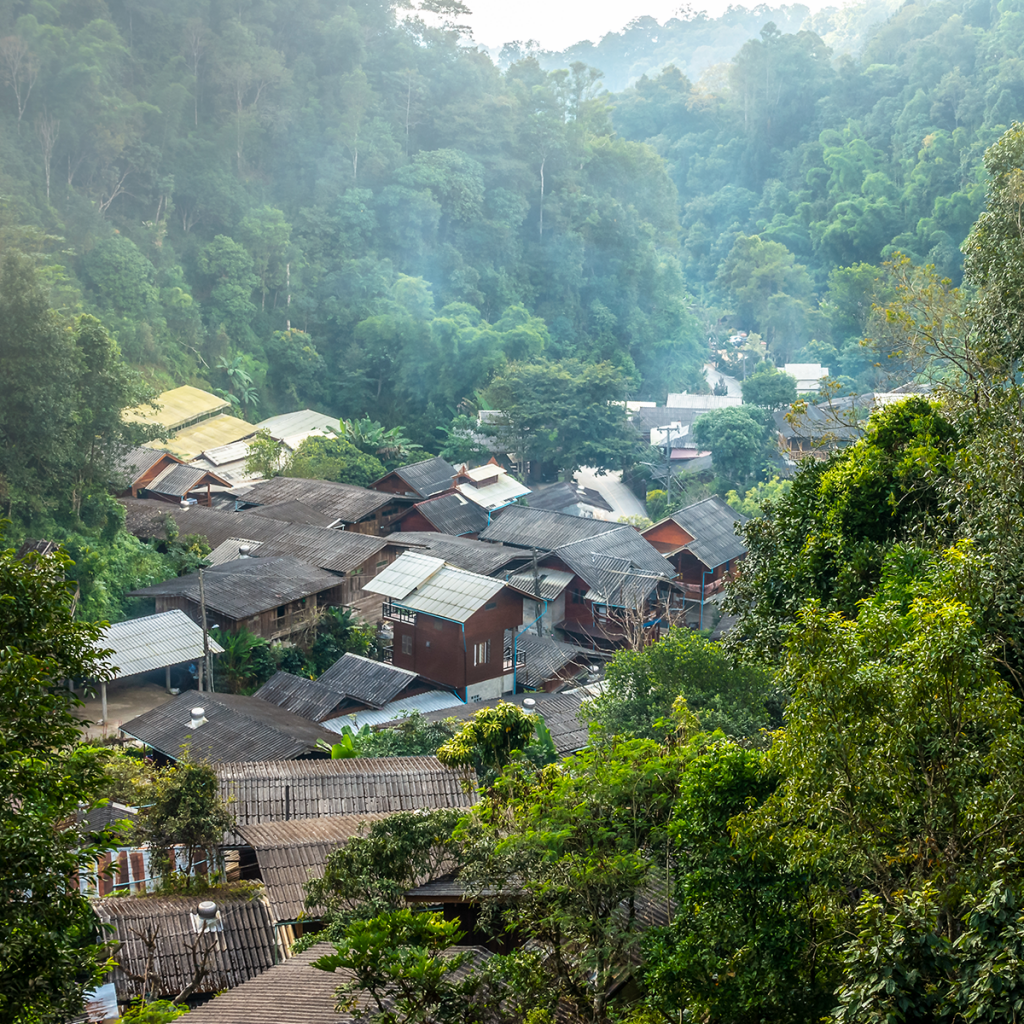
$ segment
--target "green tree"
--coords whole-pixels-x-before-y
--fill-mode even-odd
[[[629,378],[609,363],[585,363],[572,359],[558,362],[513,363],[495,377],[487,392],[487,401],[504,415],[505,423],[498,428],[522,460],[547,464],[568,477],[583,465],[612,470],[620,468],[630,459],[634,444],[627,426],[623,406],[612,403],[622,402],[629,385]]]
[[[896,544],[912,540],[936,522],[941,506],[941,481],[949,473],[957,443],[957,431],[938,406],[915,396],[874,413],[861,440],[823,462],[804,461],[786,494],[762,508],[763,516],[748,522],[742,530],[749,549],[740,578],[731,586],[726,606],[741,615],[730,641],[769,660],[776,657],[785,632],[807,600],[819,600],[823,608],[854,616],[859,601],[873,593],[881,577],[883,561]]]
[[[693,437],[698,447],[710,450],[716,471],[732,480],[744,480],[754,475],[760,467],[766,448],[766,431],[764,426],[747,408],[740,406],[712,410],[701,415],[693,424]]]
[[[744,379],[741,386],[744,403],[750,404],[773,411],[789,406],[797,400],[797,387],[796,380],[788,374],[779,371],[773,367],[768,367]]]
[[[374,456],[363,451],[345,438],[309,437],[302,441],[280,471],[283,476],[336,481],[365,487],[385,474],[384,464]]]
[[[284,444],[273,437],[268,429],[264,428],[256,432],[254,436],[248,439],[245,463],[245,473],[262,478],[271,478],[281,470],[284,457]]]
[[[450,767],[474,768],[484,785],[489,785],[513,758],[513,753],[526,747],[534,733],[536,718],[513,703],[499,701],[495,707],[481,709],[465,722],[454,736],[437,749],[437,758]]]
[[[661,738],[672,727],[671,716],[677,701],[681,699],[706,732],[720,730],[731,736],[750,740],[770,724],[767,703],[771,695],[770,676],[764,669],[738,663],[728,656],[719,645],[690,630],[673,627],[665,637],[639,651],[618,651],[607,667],[605,689],[591,704],[593,720],[605,736],[623,735],[644,738]]]
[[[204,864],[204,874],[211,880],[218,872],[219,847],[224,833],[234,824],[234,817],[220,797],[216,773],[210,765],[193,762],[186,756],[155,774],[145,792],[146,803],[136,825],[136,834],[155,851],[171,851],[156,858],[157,869],[166,883],[181,876],[188,883],[197,864]],[[180,868],[175,847],[183,847],[184,863]]]
[[[201,249],[198,256],[198,266],[208,283],[208,324],[214,331],[223,325],[232,341],[243,345],[250,340],[250,325],[256,309],[251,296],[259,285],[259,280],[253,272],[253,258],[242,245],[225,235],[218,235]]]
[[[80,723],[71,710],[80,703],[67,684],[112,678],[106,652],[100,649],[101,624],[73,622],[73,590],[64,579],[69,561],[62,553],[16,559],[12,550],[0,552],[0,688],[4,712],[0,728],[0,858],[3,864],[4,896],[0,908],[0,1016],[11,1021],[66,1020],[82,1012],[84,991],[96,985],[104,971],[101,939],[94,915],[79,889],[77,876],[110,840],[105,834],[83,836],[76,827],[67,827],[83,804],[94,807],[103,788],[104,772],[101,751],[80,745]]]

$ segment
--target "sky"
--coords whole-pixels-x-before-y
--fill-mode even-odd
[[[507,41],[536,39],[543,49],[561,50],[576,42],[588,39],[595,43],[607,32],[621,30],[637,16],[648,15],[663,23],[677,12],[682,5],[681,0],[643,0],[642,6],[620,0],[465,0],[473,14],[466,21],[473,29],[475,43],[488,48],[499,48]],[[731,0],[693,5],[694,9],[706,9],[712,17],[723,13]],[[756,0],[750,0],[745,6],[754,6]]]

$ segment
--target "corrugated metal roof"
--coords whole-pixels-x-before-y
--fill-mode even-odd
[[[590,519],[516,505],[511,505],[494,516],[491,523],[480,535],[480,540],[497,542],[524,548],[534,548],[544,551],[552,551],[559,547],[586,537],[596,536],[615,528],[613,524]]]
[[[532,493],[528,503],[530,508],[561,512],[565,509],[575,505],[588,505],[610,513],[613,509],[598,491],[565,481],[548,486],[541,490],[535,489]]]
[[[206,608],[236,621],[338,587],[339,578],[292,557],[264,558],[245,558],[212,566],[203,572]],[[159,596],[182,596],[196,602],[200,600],[199,571],[132,591],[129,596],[151,598]]]
[[[748,517],[733,509],[719,497],[714,496],[676,511],[670,518],[695,539],[685,547],[711,570],[746,554],[747,548],[744,539],[735,533],[735,524],[748,522]]]
[[[317,680],[320,684],[331,686],[348,697],[376,707],[381,707],[418,679],[417,673],[352,653],[346,653],[325,671]]]
[[[405,552],[394,562],[362,586],[364,591],[401,600],[444,567],[444,560],[417,552]]]
[[[401,600],[401,605],[412,610],[462,623],[466,621],[502,590],[504,583],[500,580],[468,572],[445,565],[442,569],[411,593]]]
[[[190,465],[174,464],[163,471],[143,489],[154,493],[181,499],[202,482],[204,486],[208,482],[215,486],[230,487],[230,482],[210,471]]]
[[[553,553],[586,582],[591,589],[586,598],[620,607],[636,607],[644,601],[659,582],[674,579],[677,574],[675,568],[632,528],[627,526],[618,526],[599,536],[585,539],[561,547]]]
[[[329,481],[287,477],[276,477],[270,480],[240,488],[236,492],[239,500],[248,504],[261,505],[274,505],[287,501],[298,500],[335,520],[341,520],[347,523],[356,523],[373,516],[381,508],[393,499],[392,495],[352,485]]]
[[[255,849],[261,878],[265,886],[273,920],[277,922],[297,921],[302,917],[316,918],[322,915],[317,908],[305,909],[305,885],[311,878],[322,878],[329,854],[365,831],[369,824],[389,815],[378,813],[296,820],[238,827],[238,833],[247,844]]]
[[[238,557],[237,549],[218,550],[225,542],[260,543],[263,557],[290,556],[327,571],[341,573],[359,568],[389,543],[387,538],[302,524],[285,523],[266,517],[196,504],[184,509],[160,501],[125,498],[127,529],[138,537],[166,539],[167,516],[173,519],[181,536],[196,534],[204,537],[217,553],[218,562],[232,561]]]
[[[539,566],[537,574],[539,581],[539,595],[542,600],[551,601],[556,599],[573,580],[575,574]],[[507,583],[521,592],[527,593],[531,597],[537,596],[537,580],[531,568],[507,577]]]
[[[529,556],[522,549],[460,537],[428,532],[403,531],[389,536],[388,541],[397,546],[414,546],[424,553],[441,559],[453,566],[483,575],[491,575],[512,562],[520,562]]]
[[[310,966],[317,958],[337,952],[332,944],[323,941],[234,990],[227,992],[191,1011],[189,1024],[251,1024],[256,1016],[268,1016],[265,1010],[272,1007],[272,1024],[347,1024],[358,1019],[349,1012],[336,1012],[335,990],[354,976],[345,970],[332,973],[319,970]],[[468,948],[474,953],[474,957],[454,974],[461,980],[493,954],[478,947],[452,947],[453,954]],[[375,1009],[369,996],[364,994],[358,999],[364,1014]]]
[[[274,939],[269,906],[264,898],[224,887],[207,894],[173,897],[156,895],[108,897],[91,901],[98,920],[114,927],[108,938],[120,944],[115,959],[119,964],[108,976],[115,986],[119,1003],[141,995],[147,962],[152,960],[148,978],[151,997],[175,998],[194,977],[195,967],[189,946],[199,938],[193,917],[201,900],[212,899],[217,905],[223,929],[202,937],[203,950],[208,942],[213,951],[208,960],[209,973],[200,982],[195,992],[198,996],[236,987],[272,967],[281,958]],[[145,940],[152,935],[152,949]]]
[[[445,767],[434,757],[400,757],[309,760],[274,760],[215,765],[222,797],[227,800],[239,826],[249,824],[305,818],[425,809],[467,807],[476,801],[473,788],[467,792],[462,783],[465,776]],[[475,785],[475,774],[470,773],[470,782]]]
[[[488,525],[489,518],[485,510],[458,493],[450,493],[421,502],[413,506],[416,510],[443,534],[458,536],[469,533],[478,533]]]
[[[284,672],[277,672],[259,688],[254,696],[276,706],[281,707],[311,721],[320,722],[331,715],[340,704],[346,701],[346,695],[327,685],[321,685],[318,681]]]
[[[230,402],[213,394],[191,386],[183,386],[163,392],[155,400],[156,409],[149,405],[139,406],[122,412],[122,419],[127,422],[135,422],[161,425],[169,431],[200,416],[211,414],[220,410],[229,408]]]
[[[574,661],[585,661],[589,653],[587,649],[572,644],[559,641],[548,635],[541,636],[531,633],[520,634],[515,642],[517,650],[524,655],[526,672],[525,681],[532,686],[539,686]],[[506,646],[511,645],[511,637],[506,640]]]
[[[284,440],[295,435],[307,433],[318,430],[337,432],[339,428],[339,418],[308,409],[272,416],[257,424],[257,429],[267,429],[273,437]]]
[[[254,697],[214,693],[200,693],[189,690],[122,725],[121,731],[169,757],[178,758],[186,745],[192,758],[213,763],[303,757],[315,751],[318,740],[334,741],[331,733],[309,720]],[[206,721],[198,729],[192,730],[191,709],[195,707],[204,707]]]
[[[287,523],[294,523],[326,527],[330,526],[336,520],[330,516],[320,512],[302,501],[296,500],[289,500],[278,504],[258,506],[249,510],[249,514],[268,518]]]
[[[202,658],[204,651],[202,629],[182,611],[174,610],[113,624],[103,631],[100,647],[113,649],[114,653],[109,659],[121,678]],[[211,637],[209,641],[210,650],[217,655],[224,649]]]
[[[465,702],[453,692],[442,690],[430,690],[425,692],[390,702],[379,709],[365,709],[321,722],[324,727],[341,734],[346,727],[357,730],[368,724],[372,727],[388,723],[406,716],[415,711],[425,715],[429,713],[463,705]]]
[[[242,557],[240,550],[242,546],[248,546],[248,557],[258,557],[258,551],[263,546],[261,542],[243,538],[230,538],[212,550],[205,560],[211,567],[222,565],[236,561]]]
[[[691,394],[685,393],[668,393],[665,408],[706,411],[738,406],[743,403],[740,395]]]
[[[129,447],[118,452],[115,456],[113,464],[114,478],[119,482],[123,482],[124,486],[129,486],[155,464],[163,458],[178,462],[177,457],[162,451],[146,447]]]
[[[166,441],[155,441],[147,444],[151,447],[165,447],[184,459],[189,460],[199,455],[205,450],[221,446],[251,436],[255,431],[255,426],[237,417],[226,414],[221,414],[178,431]]]
[[[249,449],[249,442],[245,440],[240,440],[205,450],[201,453],[201,457],[215,467],[238,462],[247,458]]]
[[[452,465],[442,458],[434,457],[399,468],[392,472],[401,478],[415,494],[422,498],[427,498],[451,489],[453,485],[452,479],[457,471]]]
[[[507,506],[519,498],[529,494],[531,490],[507,474],[491,484],[482,486],[475,486],[471,484],[459,484],[457,490],[464,496],[484,509],[492,511]]]
[[[353,702],[367,704],[373,707],[381,707],[419,678],[416,673],[349,653],[347,653],[315,680],[280,672],[271,677],[256,693],[257,697],[316,722],[334,716],[339,706]]]

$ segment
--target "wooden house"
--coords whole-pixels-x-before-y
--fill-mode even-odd
[[[441,457],[433,457],[428,459],[392,470],[371,485],[374,490],[417,501],[422,501],[434,496],[445,493],[454,489],[453,481],[457,469]]]
[[[512,688],[514,667],[504,659],[504,631],[520,626],[523,620],[523,596],[498,579],[469,572],[447,564],[443,559],[408,551],[364,587],[365,591],[384,597],[383,617],[394,629],[393,661],[396,666],[413,671],[458,692],[466,701],[495,698]]]
[[[203,585],[208,629],[221,629],[234,633],[244,629],[267,640],[291,639],[309,628],[319,608],[342,605],[344,581],[293,557],[242,558],[203,570]],[[197,623],[202,623],[200,579],[197,572],[133,591],[130,596],[155,599],[157,613],[179,608]]]

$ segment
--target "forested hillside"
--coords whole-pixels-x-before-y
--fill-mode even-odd
[[[959,247],[984,200],[981,154],[1024,108],[1019,3],[907,3],[884,24],[877,6],[822,13],[810,22],[845,51],[833,53],[818,34],[795,24],[798,8],[676,20],[661,28],[643,19],[562,69],[545,70],[529,53],[501,70],[460,31],[461,4],[430,0],[398,21],[396,5],[366,3],[60,2],[7,4],[0,32],[0,173],[4,245],[43,252],[57,306],[96,313],[114,333],[126,358],[160,386],[189,382],[229,391],[250,418],[304,405],[405,426],[417,441],[434,448],[457,411],[475,406],[495,371],[508,361],[609,360],[625,374],[623,389],[635,398],[663,399],[668,390],[699,389],[708,340],[742,328],[762,334],[776,359],[814,358],[863,387],[873,384],[873,366],[860,344],[882,260],[899,250],[959,277]],[[778,14],[785,33],[771,23],[695,82],[672,67],[613,95],[602,89],[603,60],[616,81],[689,47],[723,45],[738,24]],[[626,73],[616,41],[636,56]]]

